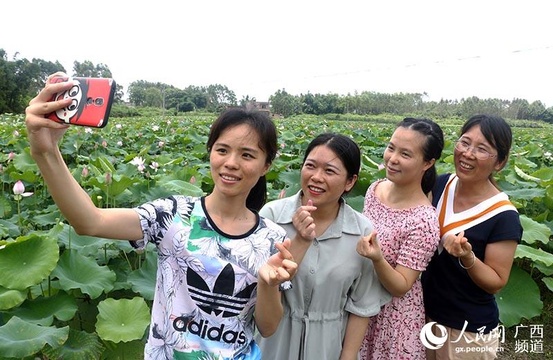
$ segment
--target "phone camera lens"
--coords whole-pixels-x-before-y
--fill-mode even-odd
[[[104,99],[102,98],[96,98],[95,100],[94,98],[94,103],[96,106],[100,106],[104,104]]]
[[[87,97],[87,105],[92,105],[94,103],[94,99],[89,97],[88,99]]]

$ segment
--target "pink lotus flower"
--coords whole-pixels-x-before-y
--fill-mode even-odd
[[[15,184],[13,188],[13,194],[19,197],[27,197],[32,195],[34,193],[32,192],[25,192],[25,187],[22,181],[20,180],[18,180]]]
[[[87,177],[89,175],[89,171],[87,167],[84,167],[82,170],[82,174],[81,172],[82,177]]]

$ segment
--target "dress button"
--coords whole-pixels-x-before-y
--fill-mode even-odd
[[[311,268],[310,271],[311,274],[314,274],[315,273],[315,269],[313,268]]]

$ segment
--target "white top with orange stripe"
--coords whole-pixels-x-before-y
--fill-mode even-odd
[[[502,192],[488,199],[469,209],[456,213],[454,212],[453,207],[455,190],[458,181],[458,177],[454,175],[450,177],[443,193],[437,204],[437,207],[440,226],[440,233],[441,239],[438,248],[440,254],[443,250],[443,243],[447,235],[452,234],[458,234],[459,232],[483,222],[504,211],[511,210],[517,211],[516,207],[508,200],[508,195]]]

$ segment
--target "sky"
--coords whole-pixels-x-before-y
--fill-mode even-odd
[[[7,52],[8,59],[19,58],[59,61],[71,76],[74,61],[108,65],[116,82],[126,89],[131,82],[140,80],[165,83],[183,89],[189,86],[225,85],[237,95],[238,100],[246,96],[265,102],[279,89],[294,95],[311,93],[348,95],[367,91],[387,93],[425,93],[424,101],[459,100],[472,96],[510,100],[517,98],[541,102],[547,107],[553,107],[553,31],[551,25],[552,3],[548,0],[505,1],[491,0],[339,0],[283,0],[275,1],[253,0],[157,0],[153,1],[101,0],[92,1],[62,0],[52,2],[41,0],[4,0],[0,6],[0,47]]]

